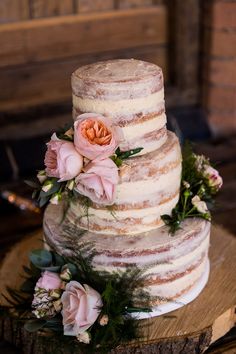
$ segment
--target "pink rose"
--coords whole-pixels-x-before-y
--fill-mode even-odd
[[[113,203],[115,194],[115,188],[118,183],[118,169],[115,163],[109,158],[105,159],[91,162],[84,168],[84,173],[81,173],[75,180],[76,184],[75,191],[76,189],[79,193],[88,197],[93,201],[99,204],[109,205]]]
[[[64,334],[65,335],[77,336],[78,334],[83,333],[90,327],[91,327],[98,317],[101,311],[102,304],[102,300],[100,294],[89,286],[85,284],[82,286],[79,282],[75,281],[70,281],[67,285],[65,290],[61,298],[63,308],[62,313],[63,318]]]
[[[53,272],[48,271],[44,271],[39,279],[36,284],[36,287],[46,289],[44,290],[49,290],[60,289],[61,287],[62,282],[58,274]]]
[[[211,166],[207,165],[205,165],[203,171],[203,173],[204,177],[208,179],[209,186],[212,187],[217,191],[222,187],[223,183],[222,177],[220,176],[218,171]]]
[[[47,145],[47,150],[44,161],[46,166],[46,174],[50,177],[55,177],[60,179],[59,182],[66,181],[72,179],[78,175],[81,171],[83,166],[83,158],[78,152],[75,148],[73,143],[66,141],[58,139],[55,133],[54,133],[51,138],[50,142]]]
[[[111,123],[108,118],[106,118],[101,115],[93,113],[86,113],[78,116],[74,124],[74,143],[79,153],[87,158],[91,160],[98,159],[96,158],[102,159],[106,158],[112,155],[115,151],[118,146],[119,142],[119,132],[118,128],[112,127]]]

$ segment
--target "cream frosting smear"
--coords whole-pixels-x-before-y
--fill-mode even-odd
[[[91,112],[103,114],[109,117],[110,116],[114,117],[123,115],[136,114],[142,112],[148,113],[153,112],[158,108],[161,102],[164,102],[164,89],[162,88],[161,90],[150,95],[149,96],[130,99],[124,99],[115,101],[103,100],[96,98],[84,98],[73,95],[72,97],[73,105],[75,109],[83,112]]]

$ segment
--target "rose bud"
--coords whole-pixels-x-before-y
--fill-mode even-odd
[[[66,282],[71,280],[72,276],[72,275],[68,267],[65,267],[60,274],[60,278],[64,281]]]
[[[38,172],[37,177],[39,181],[41,184],[45,182],[47,178],[45,170],[42,170]]]
[[[45,193],[49,191],[53,186],[53,185],[52,181],[48,180],[50,181],[46,181],[43,186],[42,189]]]
[[[99,321],[99,324],[102,326],[104,326],[108,324],[109,320],[108,315],[104,314],[106,315],[102,315]]]

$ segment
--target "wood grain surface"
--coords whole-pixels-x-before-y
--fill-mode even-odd
[[[29,7],[28,4],[28,0],[1,0],[0,3],[0,24],[9,22],[22,21],[29,19],[30,15]]]
[[[139,343],[132,343],[124,347],[117,348],[114,352],[121,353],[189,353],[202,352],[212,343],[222,336],[232,328],[235,322],[236,292],[236,274],[235,270],[236,262],[236,240],[226,231],[219,227],[213,227],[212,231],[210,252],[211,266],[210,278],[208,284],[199,297],[189,304],[169,314],[147,320],[140,321],[141,326],[144,328],[143,335]],[[22,264],[27,264],[27,255],[31,249],[40,247],[42,244],[41,237],[43,232],[39,232],[27,238],[15,246],[5,259],[0,270],[1,292],[4,292],[5,286],[19,287],[21,280],[20,276]],[[2,325],[9,337],[6,323]],[[11,334],[12,342],[16,344],[16,339]],[[171,348],[171,351],[163,351],[163,348],[167,348]],[[33,353],[42,353],[32,350]],[[0,299],[4,304],[4,298]],[[24,334],[22,338],[24,344]]]
[[[65,15],[72,14],[74,10],[74,5],[73,0],[31,0],[29,3],[31,18],[36,18],[49,17]]]
[[[115,0],[75,0],[76,5],[76,9],[78,13],[93,12],[97,12],[109,10],[113,9],[115,4]]]
[[[127,48],[132,48],[144,45],[150,45],[165,44],[167,41],[166,7],[162,6],[139,9],[124,10],[99,13],[67,16],[44,19],[40,19],[24,22],[9,24],[4,24],[0,26],[0,66],[23,64],[70,57],[76,55],[89,54],[111,50],[115,50]]]

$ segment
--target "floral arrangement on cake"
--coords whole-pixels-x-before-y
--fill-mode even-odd
[[[127,151],[120,151],[119,144],[122,139],[121,130],[117,127],[112,126],[110,120],[98,114],[92,113],[86,113],[77,117],[73,127],[59,134],[54,133],[47,145],[47,149],[44,162],[46,167],[45,170],[39,171],[37,176],[40,184],[28,180],[28,184],[35,188],[33,196],[37,198],[40,208],[47,203],[58,204],[62,197],[83,196],[87,197],[93,202],[98,204],[109,205],[113,204],[115,195],[116,187],[118,183],[118,170],[124,160],[140,152],[142,147]]]
[[[96,272],[91,264],[94,253],[88,244],[75,259],[70,257],[66,259],[53,251],[41,250],[35,250],[30,253],[30,267],[24,267],[25,273],[25,279],[19,291],[8,288],[8,294],[6,298],[10,306],[2,309],[22,323],[28,332],[35,332],[40,331],[52,339],[56,336],[59,340],[59,346],[62,342],[74,351],[79,344],[87,352],[107,353],[111,349],[122,343],[139,337],[139,330],[138,321],[131,315],[141,311],[152,312],[149,307],[137,307],[134,301],[134,290],[136,294],[136,302],[148,303],[149,296],[143,290],[137,291],[137,286],[143,287],[142,271],[136,267],[132,267],[121,273]]]
[[[37,178],[41,184],[30,181],[26,182],[35,189],[32,196],[38,199],[40,208],[48,203],[57,204],[62,200],[70,200],[74,198],[84,198],[83,202],[88,208],[91,202],[106,206],[112,212],[119,175],[119,168],[124,160],[129,158],[141,151],[142,147],[127,151],[120,151],[119,144],[122,140],[121,130],[117,126],[113,126],[108,118],[95,113],[86,113],[78,116],[73,126],[65,131],[58,134],[54,133],[48,143],[44,161],[46,168],[38,172]],[[223,182],[217,170],[211,166],[209,159],[202,155],[195,154],[188,143],[183,150],[182,175],[179,201],[170,215],[162,215],[161,218],[170,229],[172,235],[181,227],[181,222],[187,218],[198,217],[211,221],[211,215],[210,210],[213,204],[213,198],[222,186]]]
[[[187,143],[183,150],[182,175],[181,182],[180,197],[176,206],[172,211],[171,215],[162,215],[162,219],[169,228],[171,233],[174,234],[181,226],[181,222],[185,219],[194,217],[198,217],[211,221],[211,215],[210,210],[214,203],[214,197],[223,185],[223,181],[217,170],[211,166],[209,159],[202,155],[198,155],[193,152],[190,145]]]

